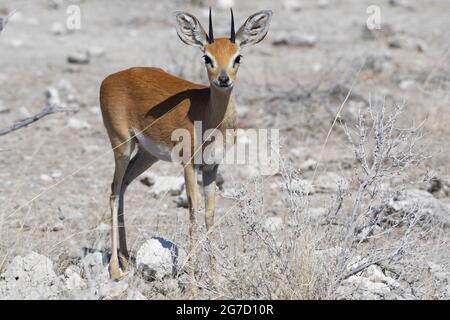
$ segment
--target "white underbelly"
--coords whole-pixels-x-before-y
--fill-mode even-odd
[[[170,162],[172,161],[171,154],[172,151],[170,147],[163,145],[157,143],[150,138],[146,136],[143,134],[139,134],[135,136],[138,140],[139,146],[152,155],[157,158],[164,161],[168,161]]]

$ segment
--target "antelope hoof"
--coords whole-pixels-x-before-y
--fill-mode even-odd
[[[121,254],[119,254],[119,257],[120,265],[123,271],[127,273],[128,272],[130,267],[128,259],[125,255]]]
[[[124,272],[120,269],[119,265],[118,260],[115,261],[111,260],[109,266],[110,276],[112,280],[116,280],[116,281],[120,280],[126,276],[128,272]]]

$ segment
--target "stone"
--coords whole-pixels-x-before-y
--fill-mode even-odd
[[[80,130],[88,129],[91,127],[88,122],[75,118],[69,118],[69,119],[66,124],[66,128],[67,127],[71,129]]]
[[[103,48],[99,47],[90,47],[87,52],[90,57],[101,57],[105,55],[105,50]]]
[[[366,59],[366,61],[365,68],[371,70],[376,73],[380,73],[386,71],[393,70],[392,59],[392,55],[388,52],[381,52],[377,53],[373,53],[368,55]]]
[[[413,80],[401,80],[399,84],[399,88],[404,91],[409,90],[411,90],[417,88],[418,86],[417,82]]]
[[[51,182],[53,180],[51,176],[46,174],[41,174],[40,177],[41,180],[45,182]]]
[[[235,1],[233,0],[218,0],[217,3],[217,4],[220,8],[227,9],[231,8],[235,6]]]
[[[328,172],[326,173],[321,175],[317,177],[316,181],[314,183],[314,189],[315,189],[317,193],[337,193],[340,187],[343,191],[344,190],[348,189],[348,184],[346,180],[344,178],[333,172]]]
[[[389,4],[394,7],[400,7],[405,8],[410,10],[414,10],[415,8],[411,2],[407,0],[389,0]]]
[[[80,276],[81,270],[78,266],[72,265],[67,268],[64,273],[65,282],[65,286],[67,290],[72,291],[77,290],[81,290],[86,289],[87,285],[84,279]]]
[[[285,33],[280,33],[275,36],[274,35],[273,44],[277,46],[284,46],[307,47],[312,47],[316,45],[317,41],[317,37],[314,35],[309,34]]]
[[[305,171],[310,171],[315,169],[318,162],[312,159],[307,159],[307,160],[301,163],[299,167],[300,170]]]
[[[315,193],[316,191],[314,187],[311,183],[310,181],[302,179],[294,179],[292,180],[283,182],[282,185],[282,190],[297,194],[298,195],[311,195]]]
[[[438,223],[442,224],[445,228],[450,226],[450,211],[449,207],[436,198],[427,191],[415,189],[410,189],[395,195],[389,199],[385,205],[386,213],[386,221],[396,224],[406,215],[412,212],[417,212],[417,214],[422,215],[425,221],[431,219]]]
[[[31,115],[31,114],[27,108],[25,107],[21,107],[18,109],[20,116],[21,116],[25,118],[30,117]]]
[[[47,105],[56,105],[60,107],[67,108],[69,107],[77,110],[80,106],[80,102],[77,98],[77,92],[69,81],[65,79],[61,79],[60,81],[53,86],[46,88],[46,95]]]
[[[282,8],[289,11],[293,12],[297,12],[302,10],[303,8],[303,4],[301,1],[297,0],[285,0],[282,4]]]
[[[327,216],[328,210],[327,208],[309,208],[308,211],[309,216],[313,219],[319,219],[325,217],[326,214]]]
[[[100,295],[101,299],[105,299],[105,300],[117,298],[123,294],[128,288],[129,286],[127,282],[121,281],[119,282],[111,282],[107,283],[100,288]]]
[[[387,42],[388,42],[389,47],[396,49],[413,50],[415,50],[419,52],[426,52],[428,48],[428,46],[425,41],[424,41],[420,39],[407,36],[402,34],[398,34],[389,38]]]
[[[178,207],[187,208],[189,207],[189,203],[186,194],[182,193],[184,194],[179,195],[175,200],[175,204],[176,203]]]
[[[154,176],[154,182],[150,189],[150,195],[156,198],[166,195],[164,194],[169,194],[173,196],[176,196],[181,194],[184,188],[184,184],[185,182],[183,177],[173,176]]]
[[[394,293],[393,290],[399,288],[400,284],[395,280],[387,276],[382,272],[381,268],[375,265],[371,265],[366,269],[358,274],[350,276],[350,277],[342,281],[337,291],[337,297],[345,299],[404,299],[401,295]]]
[[[284,223],[283,224],[283,219],[280,217],[270,217],[266,219],[264,223],[264,226],[268,231],[275,232],[282,230]]]
[[[21,300],[52,299],[56,298],[58,294],[58,287],[57,276],[53,268],[53,263],[49,258],[34,252],[24,256],[16,256],[9,265],[4,273],[0,276],[0,297],[3,299],[17,299]]]
[[[393,36],[398,32],[398,30],[394,30],[394,27],[389,24],[385,23],[383,23],[381,27],[381,29],[369,29],[367,25],[365,23],[362,27],[362,32],[361,36],[363,40],[374,40],[380,38],[392,37]]]
[[[108,265],[106,259],[104,259],[103,255],[100,251],[96,251],[92,253],[89,253],[80,260],[80,265],[84,273],[86,279],[91,282],[100,282],[100,283],[109,281],[109,276]]]
[[[84,52],[78,51],[79,52],[75,52],[68,55],[67,59],[68,63],[75,64],[85,65],[90,63],[90,56],[88,52]]]
[[[65,34],[67,31],[64,25],[60,23],[57,22],[52,24],[51,29],[52,34],[59,36]]]
[[[160,280],[166,278],[173,277],[176,273],[178,268],[186,256],[186,253],[172,242],[160,237],[153,237],[145,242],[139,249],[136,256],[136,266],[138,270],[147,281]]]
[[[126,300],[148,300],[142,293],[136,290],[129,290],[127,295]]]
[[[153,186],[155,183],[156,179],[156,175],[152,172],[145,172],[145,173],[141,175],[141,177],[140,182],[149,187]]]
[[[318,0],[317,2],[317,6],[322,9],[326,8],[326,6],[327,8],[329,4],[329,0]]]
[[[428,262],[427,265],[428,263],[429,270],[433,277],[440,281],[449,282],[450,282],[450,274],[447,272],[445,270],[442,266],[432,262]]]
[[[7,20],[5,17],[1,17],[0,15],[0,32],[3,31],[4,27],[6,26]]]

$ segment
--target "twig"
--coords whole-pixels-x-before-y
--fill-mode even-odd
[[[14,123],[8,127],[0,130],[0,136],[5,135],[12,132],[29,125],[39,120],[44,117],[55,113],[66,112],[74,112],[78,110],[77,108],[68,108],[62,107],[58,105],[53,104],[45,107],[38,113],[30,117],[25,118]]]

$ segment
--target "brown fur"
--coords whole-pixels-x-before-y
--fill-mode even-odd
[[[173,147],[177,141],[171,141],[171,134],[175,129],[184,128],[190,131],[192,138],[194,121],[203,121],[203,129],[212,128],[223,122],[219,129],[235,128],[235,115],[234,108],[228,108],[228,101],[224,101],[225,106],[216,106],[217,119],[208,114],[212,109],[210,100],[211,96],[211,89],[207,86],[190,82],[169,74],[158,68],[132,68],[108,76],[102,83],[100,91],[100,101],[104,123],[111,141],[112,147],[115,148],[134,135],[132,130],[141,131],[154,141],[160,144]]]

